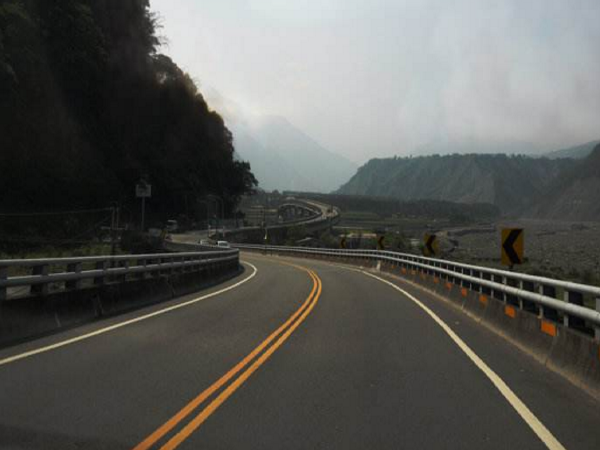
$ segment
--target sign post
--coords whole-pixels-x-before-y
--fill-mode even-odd
[[[522,264],[524,259],[524,230],[521,228],[503,228],[501,232],[501,261],[503,265],[507,265],[511,270],[514,264]]]
[[[143,232],[145,228],[145,202],[146,198],[151,198],[151,185],[146,182],[143,178],[136,186],[136,197],[142,199],[141,206],[141,231]]]

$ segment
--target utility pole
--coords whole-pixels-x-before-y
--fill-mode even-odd
[[[213,194],[208,194],[207,197],[215,200],[220,203],[221,209],[221,221],[225,222],[224,221],[224,200],[220,196]],[[218,210],[216,215],[217,219],[217,236],[218,238],[219,229],[219,225]],[[222,231],[222,235],[224,236],[224,234]],[[218,209],[218,204],[217,207]]]
[[[111,227],[110,231],[111,237],[111,255],[116,255],[116,249],[117,233],[119,225],[119,207],[116,202],[111,208]]]
[[[205,207],[206,211],[207,237],[208,239],[210,236],[210,220],[209,209],[209,205],[208,201],[204,200],[197,200],[199,204],[203,204]]]
[[[147,183],[146,179],[142,178],[136,186],[136,197],[141,198],[141,232],[143,233],[145,229],[145,201],[147,197],[151,197],[151,185]]]
[[[145,228],[145,197],[142,197],[141,212],[141,231],[143,232]]]

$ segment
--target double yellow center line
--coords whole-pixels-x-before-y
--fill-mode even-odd
[[[159,449],[164,450],[171,450],[176,448],[203,424],[260,366],[266,362],[269,358],[289,337],[310,313],[316,304],[321,294],[322,286],[321,280],[316,273],[304,267],[288,264],[305,271],[309,274],[313,282],[313,286],[309,295],[297,311],[283,324],[258,346],[218,380],[192,400],[171,418],[135,447],[132,450],[148,450],[168,434],[183,421],[193,417]],[[226,387],[198,413],[197,410],[205,401],[223,387]]]

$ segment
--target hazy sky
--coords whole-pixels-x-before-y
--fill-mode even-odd
[[[359,162],[371,157],[410,153],[415,147],[435,141],[470,139],[524,141],[555,148],[600,138],[600,0],[218,0],[151,0],[152,9],[160,14],[167,45],[162,49],[196,80],[202,89],[213,88],[252,113],[282,115],[330,149]]]

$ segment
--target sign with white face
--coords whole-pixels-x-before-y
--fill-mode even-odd
[[[136,197],[141,198],[150,198],[151,196],[151,185],[147,184],[137,184],[136,187]]]

